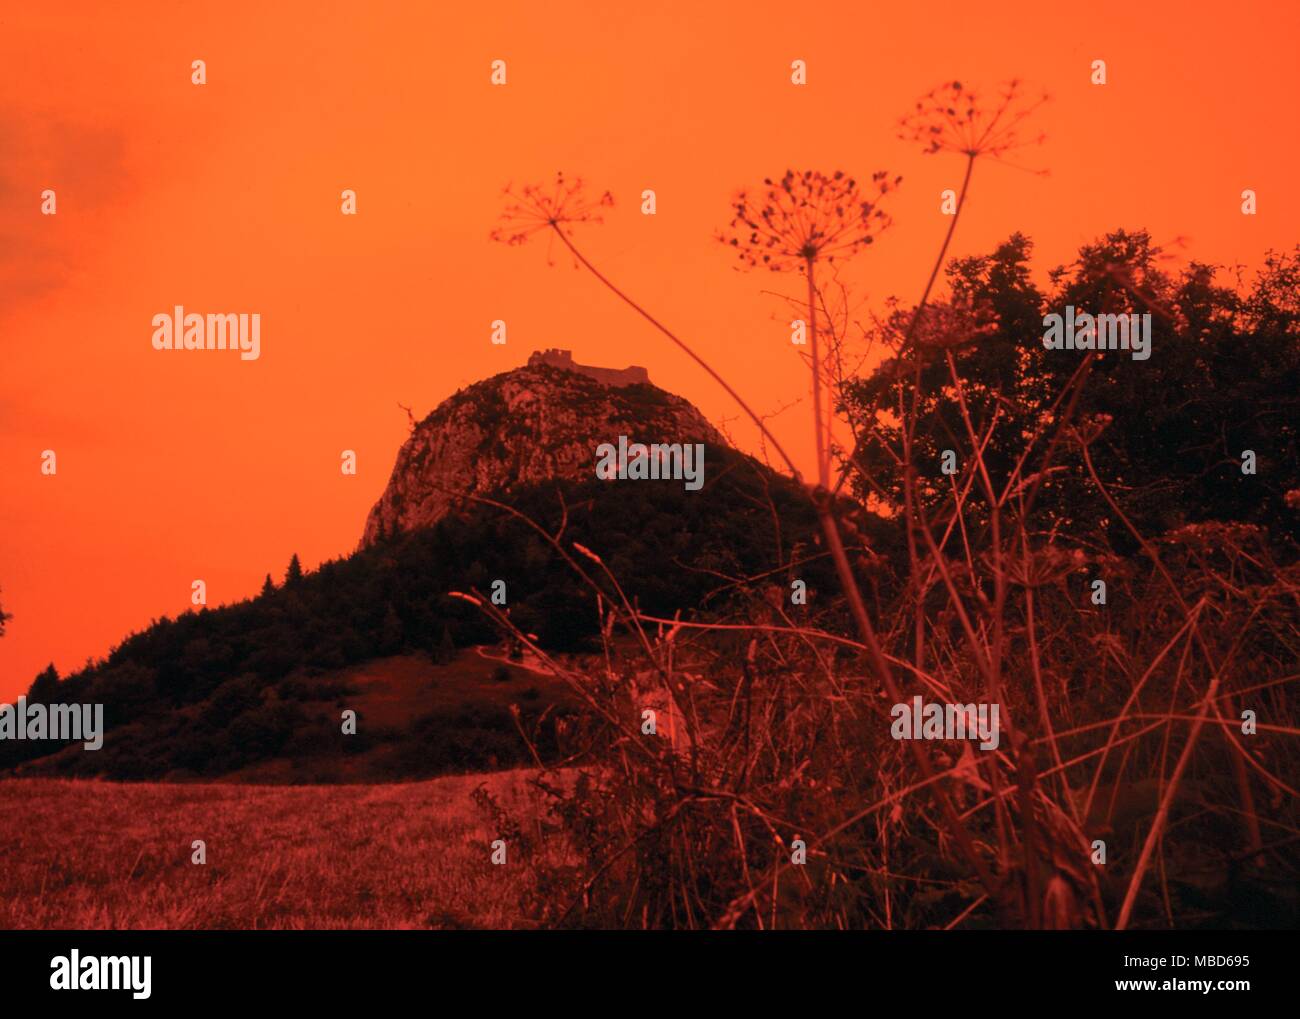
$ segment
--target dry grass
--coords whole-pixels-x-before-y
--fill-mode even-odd
[[[472,792],[482,783],[501,807],[528,815],[535,793],[525,784],[526,772],[515,771],[394,785],[274,787],[225,784],[201,785],[126,784],[42,779],[0,781],[0,815],[12,820],[0,828],[0,928],[152,928],[257,929],[518,927],[526,924],[519,905],[530,898],[530,873],[514,857],[503,867],[490,864],[491,821],[474,803]],[[198,838],[207,842],[207,865],[191,864],[191,842]]]

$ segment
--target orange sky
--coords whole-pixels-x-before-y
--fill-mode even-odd
[[[924,3],[494,3],[445,10],[442,5],[370,3],[75,4],[76,14],[9,4],[0,21],[0,605],[15,615],[0,645],[0,698],[16,697],[50,659],[64,674],[158,616],[187,610],[192,579],[206,580],[209,606],[249,596],[296,551],[308,567],[353,549],[407,431],[400,401],[422,416],[458,387],[520,364],[535,347],[566,346],[588,364],[648,366],[654,382],[691,400],[752,450],[753,434],[712,381],[568,261],[547,266],[544,243],[512,249],[489,243],[505,184],[544,180],[560,168],[613,191],[619,205],[579,238],[598,265],[700,349],[764,413],[803,398],[773,423],[779,437],[810,467],[807,378],[789,341],[786,307],[762,290],[797,288],[796,278],[737,273],[712,233],[727,222],[733,191],[789,167],[903,174],[888,206],[895,224],[849,273],[874,304],[891,294],[915,301],[944,228],[938,193],[959,183],[959,157],[922,157],[894,128],[919,95],[946,78],[988,84],[1017,75],[1054,96],[1037,118],[1049,141],[1027,155],[1046,178],[991,164],[978,167],[953,253],[983,252],[1017,228],[1035,238],[1040,272],[1110,227],[1148,227],[1159,241],[1186,236],[1192,257],[1256,265],[1263,250],[1300,241],[1295,178],[1300,16],[1294,3],[1041,3]],[[261,313],[262,357],[153,351],[151,317],[179,303],[194,311]],[[341,189],[357,190],[359,216],[339,215]],[[1258,191],[1259,215],[1240,215],[1240,191]],[[340,450],[357,450],[359,475],[340,474]],[[506,59],[510,83],[493,88],[488,65]],[[491,320],[507,320],[508,345],[489,344]],[[1109,84],[1090,85],[1090,62],[1107,60]],[[58,215],[40,215],[42,189],[57,190]],[[789,83],[793,59],[808,61],[807,87]],[[658,215],[641,216],[638,195],[657,191]],[[57,476],[40,475],[43,449],[58,454]],[[192,60],[207,61],[208,84],[190,84]]]

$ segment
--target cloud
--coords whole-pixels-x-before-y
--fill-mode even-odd
[[[124,163],[125,137],[115,129],[36,113],[11,111],[0,113],[0,149],[7,157],[0,165],[0,317],[16,311],[20,306],[61,287],[95,243],[97,222],[103,213],[119,203],[133,188]],[[41,192],[48,187],[56,192],[58,212],[54,218],[41,213]],[[65,217],[74,217],[74,225]]]

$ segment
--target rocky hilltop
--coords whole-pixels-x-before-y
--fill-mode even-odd
[[[527,361],[528,366],[549,365],[560,369],[585,375],[607,385],[620,386],[650,382],[647,370],[640,366],[633,366],[623,369],[613,369],[580,364],[574,361],[571,351],[563,349],[552,348],[545,351],[534,352]]]
[[[368,516],[361,544],[364,548],[384,537],[432,525],[448,514],[461,495],[502,493],[514,486],[553,478],[584,480],[595,478],[596,447],[626,434],[631,442],[702,442],[725,446],[723,438],[691,403],[646,382],[626,382],[632,369],[622,372],[577,365],[562,368],[539,352],[524,366],[479,382],[455,393],[418,424],[399,452],[388,485]],[[607,376],[612,384],[597,380]]]

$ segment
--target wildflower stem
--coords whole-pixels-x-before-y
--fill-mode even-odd
[[[808,326],[811,340],[813,406],[815,443],[819,486],[824,488],[828,485],[829,465],[826,438],[823,428],[820,357],[816,309],[816,291],[814,275],[815,259],[810,256],[806,260],[807,295],[809,322]]]
[[[1118,931],[1126,929],[1144,876],[1149,865],[1156,844],[1163,833],[1173,800],[1214,698],[1219,684],[1219,679],[1216,675],[1211,681],[1158,809],[1157,814],[1147,834],[1139,859],[1129,883],[1121,910],[1114,929]]]
[[[976,158],[976,153],[967,153],[967,163],[955,210],[943,243],[934,264],[926,286],[908,329],[903,345],[904,350],[911,341],[928,301],[930,294],[944,261],[964,205]]]
[[[576,259],[603,284],[674,343],[704,369],[736,402],[747,415],[751,418],[785,463],[796,481],[803,483],[801,473],[760,417],[753,411],[739,394],[705,361],[671,331],[634,300],[603,275],[576,247],[557,224],[551,223],[552,228]]]

